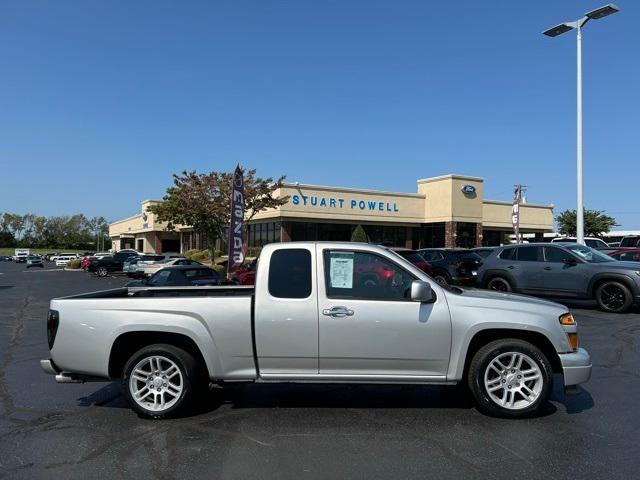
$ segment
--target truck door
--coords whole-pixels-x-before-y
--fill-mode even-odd
[[[417,278],[413,274],[391,259],[369,251],[335,249],[319,244],[317,248],[319,329],[319,371],[320,375],[353,376],[357,378],[394,376],[437,377],[444,379],[449,362],[451,339],[451,324],[448,306],[440,287],[433,285],[437,298],[434,303],[421,303],[410,300],[410,283]]]
[[[260,373],[268,375],[286,374],[311,375],[318,375],[318,319],[316,269],[314,259],[313,243],[306,247],[299,245],[280,245],[269,254],[262,253],[256,281],[255,307],[254,312],[256,351]]]

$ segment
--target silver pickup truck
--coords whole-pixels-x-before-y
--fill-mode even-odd
[[[211,383],[223,385],[235,382],[322,382],[430,384],[461,385],[469,388],[479,409],[491,415],[513,418],[536,414],[546,402],[552,389],[552,373],[562,374],[565,387],[587,382],[592,371],[589,354],[578,346],[577,325],[568,310],[559,304],[519,295],[442,286],[388,248],[356,243],[291,242],[265,246],[259,259],[255,287],[157,287],[125,288],[52,299],[46,325],[51,358],[41,361],[42,368],[62,383],[119,379],[125,396],[139,416],[161,419],[184,410]]]

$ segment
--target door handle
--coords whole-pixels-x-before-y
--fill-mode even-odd
[[[516,267],[512,265],[510,265],[506,268],[510,269],[514,269]]]
[[[343,306],[337,306],[330,309],[323,309],[322,314],[326,316],[337,317],[341,317],[352,316],[354,315],[354,311]]]
[[[544,271],[545,270],[549,271],[553,269],[551,267],[547,266],[548,267],[544,267]]]

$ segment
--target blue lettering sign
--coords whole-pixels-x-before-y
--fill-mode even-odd
[[[345,208],[345,202],[348,202],[349,208],[354,209],[385,212],[400,212],[397,203],[386,202],[375,199],[360,200],[352,199],[345,200],[344,198],[310,196],[294,194],[291,197],[291,204],[295,206],[303,205],[305,206],[309,205],[314,207]]]

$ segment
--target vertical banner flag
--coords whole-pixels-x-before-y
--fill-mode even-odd
[[[231,205],[231,215],[228,246],[229,246],[228,257],[228,274],[233,273],[244,261],[243,241],[244,221],[244,182],[242,169],[237,164],[233,177]]]
[[[512,223],[514,230],[515,238],[517,244],[521,243],[520,233],[519,226],[519,207],[521,200],[521,185],[517,185],[514,194],[515,196],[512,208]]]

